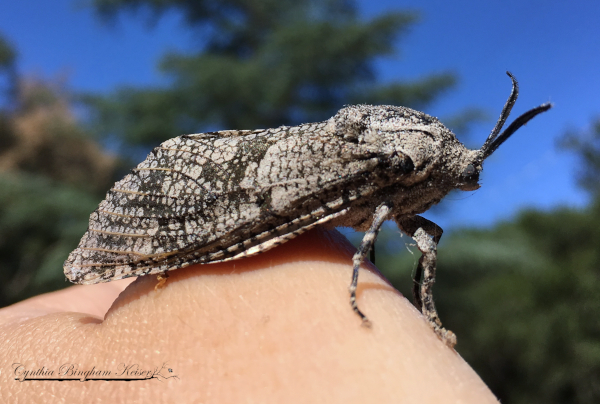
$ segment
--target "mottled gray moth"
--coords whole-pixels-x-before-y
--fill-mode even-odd
[[[437,256],[436,248],[443,230],[434,223],[418,215],[437,203],[453,189],[476,190],[483,161],[519,128],[552,105],[543,104],[523,114],[500,133],[518,95],[518,82],[508,73],[513,83],[512,91],[492,132],[479,150],[470,150],[457,140],[454,134],[435,118],[406,107],[359,105],[345,107],[327,121],[291,127],[255,130],[234,130],[186,135],[168,140],[153,150],[148,157],[108,191],[106,198],[90,216],[89,228],[64,264],[65,275],[74,283],[90,284],[149,274],[157,274],[198,263],[214,263],[251,256],[276,246],[317,225],[350,227],[366,233],[353,259],[353,274],[350,289],[351,306],[367,325],[369,321],[357,306],[355,294],[359,267],[372,247],[381,226],[388,219],[394,220],[402,231],[414,239],[422,254],[415,272],[413,290],[414,301],[436,333],[451,347],[456,343],[455,335],[441,326],[432,298]]]

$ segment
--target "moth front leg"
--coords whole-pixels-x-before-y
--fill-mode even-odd
[[[350,294],[350,303],[352,308],[355,312],[362,320],[364,326],[370,326],[370,323],[368,319],[359,309],[356,303],[356,292],[358,279],[359,269],[367,254],[372,248],[382,225],[389,218],[391,210],[390,206],[384,203],[376,208],[371,226],[365,234],[361,243],[357,251],[353,257],[353,274],[351,284],[349,288]]]
[[[437,245],[442,235],[443,231],[438,225],[420,216],[416,216],[409,218],[396,219],[396,222],[401,230],[414,239],[418,247],[422,254],[413,281],[413,297],[416,305],[421,311],[434,331],[449,347],[453,348],[456,344],[456,335],[451,331],[447,330],[443,327],[436,310],[432,294],[432,288],[435,281],[437,257]],[[419,283],[422,273],[424,279]]]

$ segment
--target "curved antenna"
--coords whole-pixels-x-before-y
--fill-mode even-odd
[[[487,141],[484,145],[485,149],[482,147],[481,151],[482,153],[482,159],[486,158],[490,155],[507,139],[515,132],[524,125],[532,119],[539,114],[548,110],[553,106],[549,103],[545,103],[524,113],[509,125],[509,127],[486,147]]]
[[[518,97],[519,90],[518,83],[515,77],[508,71],[506,73],[512,81],[512,90],[510,95],[503,108],[499,118],[495,126],[485,142],[481,148],[484,155],[492,142],[496,139],[508,117]],[[488,153],[488,155],[492,153]]]

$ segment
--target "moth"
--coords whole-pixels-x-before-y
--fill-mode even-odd
[[[150,274],[157,274],[199,263],[206,264],[248,257],[270,249],[318,225],[351,227],[366,233],[353,259],[353,274],[349,289],[351,307],[368,326],[367,317],[357,308],[356,297],[359,267],[372,247],[381,226],[388,219],[395,221],[402,232],[413,238],[422,254],[414,275],[413,296],[415,302],[437,335],[451,347],[456,343],[456,335],[442,327],[432,296],[437,256],[436,248],[442,234],[440,226],[418,215],[438,202],[453,189],[476,190],[483,163],[506,139],[535,116],[551,108],[551,104],[543,104],[526,112],[500,133],[518,95],[518,84],[513,75],[507,72],[512,81],[512,91],[492,132],[479,150],[469,150],[436,118],[406,107],[361,105],[347,106],[327,121],[297,126],[255,130],[233,130],[185,135],[168,140],[151,151],[147,158],[108,191],[106,198],[90,216],[88,230],[64,264],[65,276],[74,283],[91,284]]]

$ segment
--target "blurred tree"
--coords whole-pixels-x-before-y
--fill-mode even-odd
[[[164,13],[175,10],[183,15],[188,26],[198,33],[198,51],[191,54],[170,54],[165,56],[160,65],[173,84],[166,88],[142,89],[125,88],[108,97],[89,97],[88,101],[95,107],[97,129],[102,134],[114,134],[132,144],[155,144],[177,134],[190,133],[211,129],[251,129],[322,120],[332,116],[344,103],[385,103],[419,107],[432,100],[455,83],[454,75],[447,73],[431,76],[412,83],[378,83],[374,63],[382,57],[396,55],[394,41],[400,34],[405,33],[416,20],[415,13],[392,12],[368,21],[359,18],[354,2],[347,0],[159,0],[93,0],[97,13],[109,20],[122,11],[140,12],[155,21]]]
[[[86,228],[90,212],[96,207],[104,192],[113,183],[118,164],[116,157],[107,155],[97,143],[92,140],[76,122],[70,110],[68,94],[58,85],[53,85],[37,80],[26,80],[19,77],[15,68],[16,53],[0,36],[0,72],[7,75],[9,84],[5,90],[6,105],[0,109],[0,275],[4,281],[0,285],[0,307],[39,293],[60,288],[68,285],[61,270],[63,262],[69,252],[74,249]]]
[[[67,93],[57,85],[53,85],[37,80],[20,80],[14,104],[10,113],[4,114],[8,119],[8,127],[2,133],[2,138],[10,139],[10,143],[0,149],[0,172],[11,171],[19,171],[33,174],[37,173],[54,180],[96,193],[104,191],[113,183],[116,158],[105,153],[99,144],[93,142],[76,121],[71,112]]]
[[[49,179],[42,175],[35,175],[16,172],[1,172],[0,177],[0,275],[4,281],[0,285],[0,307],[13,303],[38,294],[70,286],[62,272],[62,265],[67,256],[77,245],[82,235],[87,229],[89,215],[97,206],[101,197]]]

